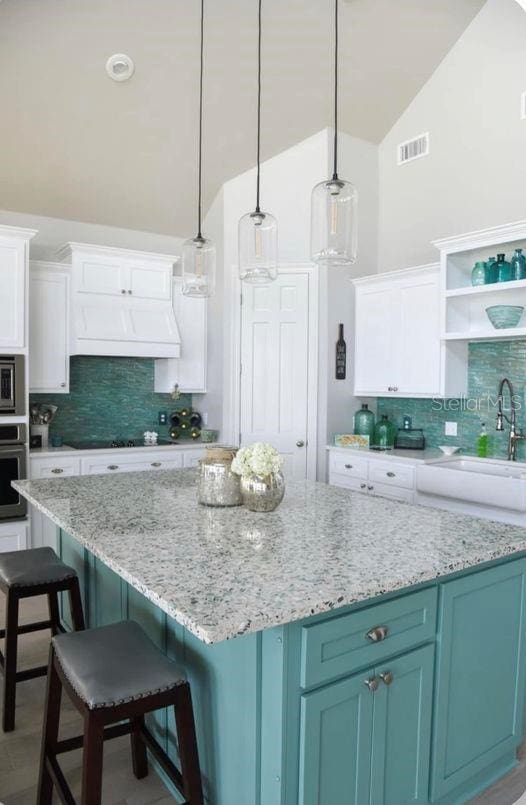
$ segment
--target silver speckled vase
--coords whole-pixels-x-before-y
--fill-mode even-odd
[[[250,510],[256,512],[267,512],[275,510],[279,505],[283,499],[285,491],[285,483],[283,475],[280,471],[263,476],[253,475],[241,477],[241,492],[244,506]]]

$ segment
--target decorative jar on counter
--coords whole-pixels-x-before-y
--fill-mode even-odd
[[[354,414],[354,434],[357,435],[369,436],[370,442],[372,443],[374,435],[375,421],[375,417],[373,412],[369,410],[368,405],[364,403]]]
[[[242,505],[243,501],[241,491],[239,475],[235,474],[231,468],[232,462],[237,452],[237,448],[227,447],[207,448],[205,456],[200,462],[200,466],[198,478],[198,502],[203,505],[215,507],[228,507]]]
[[[384,449],[393,448],[394,446],[396,434],[396,426],[388,419],[387,415],[382,415],[381,420],[375,425],[374,441],[374,445]]]

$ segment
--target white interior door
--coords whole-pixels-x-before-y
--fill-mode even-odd
[[[243,297],[241,320],[241,397],[240,401],[241,445],[262,441],[270,443],[278,449],[285,459],[284,470],[286,477],[302,479],[306,477],[308,444],[307,440],[309,365],[309,277],[308,273],[282,272],[276,281],[267,286],[255,287],[244,284],[242,291]]]

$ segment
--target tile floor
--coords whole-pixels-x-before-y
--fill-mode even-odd
[[[15,732],[5,734],[0,731],[0,805],[34,805],[37,779],[45,680],[41,678],[22,683],[18,687]],[[132,774],[129,747],[129,738],[125,736],[105,744],[103,805],[169,805],[175,801],[152,769],[146,779],[139,781]],[[482,795],[472,801],[471,805],[511,805],[519,800],[526,791],[526,751],[518,767]],[[48,631],[24,636],[20,639],[19,668],[41,664],[46,661],[49,636]],[[61,762],[74,795],[79,796],[81,773],[81,750],[62,755]],[[80,733],[80,718],[64,695],[61,719],[61,738]],[[30,621],[47,617],[44,598],[24,600],[21,610],[21,620]],[[0,623],[4,623],[4,598],[0,593]]]

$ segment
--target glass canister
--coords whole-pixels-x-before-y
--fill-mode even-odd
[[[386,449],[394,447],[396,432],[396,426],[389,420],[387,415],[382,415],[381,420],[376,424],[374,432],[374,445],[383,449]]]
[[[357,435],[369,436],[371,444],[374,436],[375,421],[375,417],[373,412],[368,409],[368,404],[362,404],[361,408],[356,411],[354,415],[354,434]]]
[[[524,256],[522,248],[517,248],[514,253],[511,260],[511,280],[517,280],[526,279],[526,257]]]
[[[198,477],[198,502],[203,505],[215,507],[227,507],[243,505],[240,483],[240,476],[232,472],[231,465],[238,448],[226,447],[207,448],[205,456],[200,462],[200,467]]]
[[[474,266],[471,276],[471,280],[472,286],[478,286],[487,284],[488,278],[488,267],[486,262],[477,261]]]

